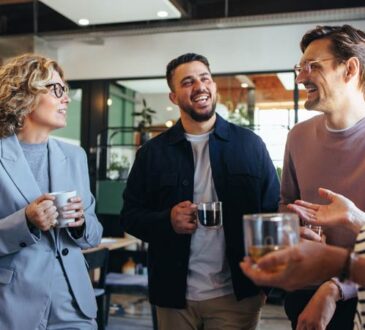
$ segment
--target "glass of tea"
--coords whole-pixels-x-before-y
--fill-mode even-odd
[[[222,202],[217,201],[215,202],[203,202],[198,204],[197,213],[197,217],[200,225],[206,228],[213,229],[217,229],[221,227],[222,227]]]
[[[254,214],[244,215],[243,219],[244,227],[244,234],[246,254],[250,256],[253,262],[256,263],[259,258],[270,252],[276,251],[299,243],[300,234],[299,233],[299,217],[294,213],[266,213],[261,214]]]
[[[323,238],[323,231],[322,226],[318,225],[315,225],[309,224],[305,222],[304,223],[304,227],[311,229],[313,231],[318,235]]]

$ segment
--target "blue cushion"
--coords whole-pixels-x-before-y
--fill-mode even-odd
[[[147,288],[148,286],[148,279],[147,275],[141,275],[137,274],[135,275],[119,273],[114,273],[112,272],[107,274],[106,279],[106,285],[112,285],[129,286],[127,285],[134,286],[139,285]]]

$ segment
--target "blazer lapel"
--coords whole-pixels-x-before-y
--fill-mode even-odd
[[[41,195],[41,192],[37,183],[35,180],[27,161],[22,150],[16,135],[11,136],[0,140],[1,146],[0,161],[8,174],[10,178],[28,203],[30,203]]]
[[[48,144],[49,152],[50,176],[50,180],[51,192],[70,190],[70,178],[72,177],[70,172],[69,165],[67,157],[56,141],[50,137]]]

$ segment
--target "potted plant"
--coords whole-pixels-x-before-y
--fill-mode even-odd
[[[229,113],[227,120],[239,126],[246,126],[250,124],[249,117],[246,105],[240,104],[235,110]]]
[[[152,125],[152,120],[153,116],[156,112],[157,111],[153,110],[149,107],[148,107],[145,99],[142,100],[143,106],[143,107],[141,111],[136,111],[132,113],[132,116],[138,117],[142,117],[137,126],[139,134],[139,138],[137,142],[138,145],[141,145],[147,141],[149,137],[148,131],[148,127]]]
[[[130,168],[130,164],[129,160],[127,156],[123,155],[119,158],[118,154],[116,153],[112,153],[111,156],[111,160],[108,169],[108,177],[113,180],[117,179],[121,179],[124,180],[128,178],[129,168]]]

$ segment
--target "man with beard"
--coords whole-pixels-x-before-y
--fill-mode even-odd
[[[214,329],[255,329],[258,323],[261,307],[264,302],[264,294],[239,270],[239,262],[244,254],[242,215],[246,213],[275,212],[279,201],[279,185],[274,167],[262,140],[252,132],[229,123],[215,113],[216,95],[216,85],[212,78],[208,61],[204,56],[189,53],[180,56],[168,63],[166,76],[171,91],[170,100],[180,108],[180,120],[169,130],[149,141],[139,149],[124,192],[124,207],[121,215],[127,231],[148,243],[149,296],[151,303],[157,305],[159,330]],[[204,201],[223,201],[223,229],[207,229],[196,223],[197,204]]]
[[[285,153],[282,180],[280,210],[285,210],[287,205],[298,199],[320,204],[326,202],[318,196],[318,187],[324,187],[337,192],[352,200],[360,209],[365,210],[364,188],[365,172],[365,103],[364,99],[365,87],[365,33],[348,25],[342,26],[319,26],[315,29],[306,33],[302,39],[301,46],[303,53],[300,64],[295,67],[297,75],[296,82],[304,85],[307,91],[306,108],[324,113],[295,126],[289,133]],[[356,308],[356,286],[350,283],[340,283],[336,277],[316,287],[288,294],[285,304],[287,314],[292,323],[293,329],[352,329],[354,313]],[[327,244],[350,248],[356,239],[354,233],[343,228],[337,227],[324,229]],[[300,205],[290,205],[289,209],[296,212],[305,220],[305,208]]]

